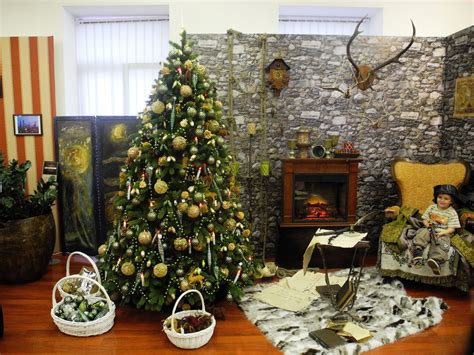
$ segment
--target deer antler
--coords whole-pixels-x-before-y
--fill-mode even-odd
[[[367,16],[364,16],[358,23],[354,31],[347,44],[346,48],[346,52],[347,58],[354,68],[355,72],[355,77],[357,78],[359,74],[359,67],[352,58],[351,55],[350,51],[350,47],[355,38],[361,33],[364,31],[359,31],[359,28],[362,23]]]
[[[389,64],[394,63],[402,64],[400,61],[400,57],[411,47],[414,42],[415,37],[416,33],[416,29],[414,24],[412,20],[410,20],[412,25],[413,33],[411,39],[409,43],[405,48],[392,58],[384,62],[373,69],[374,74],[375,72]]]
[[[369,65],[357,65],[351,56],[350,51],[350,46],[354,40],[362,31],[358,31],[360,26],[366,17],[365,15],[358,23],[355,29],[353,34],[350,38],[347,44],[346,49],[347,58],[354,68],[355,71],[354,75],[354,79],[358,88],[363,91],[369,89],[367,88],[372,88],[373,83],[376,78],[376,72],[389,64],[393,63],[397,63],[402,64],[400,61],[400,57],[411,47],[414,42],[416,31],[415,25],[411,19],[413,33],[411,39],[408,45],[403,49],[398,54],[374,68]]]

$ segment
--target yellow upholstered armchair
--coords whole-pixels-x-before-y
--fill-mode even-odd
[[[407,159],[397,158],[392,164],[392,175],[398,188],[401,205],[389,207],[385,210],[386,217],[394,220],[384,226],[380,237],[378,265],[382,276],[399,277],[421,282],[446,286],[455,286],[463,290],[468,291],[471,280],[473,256],[473,236],[463,229],[459,229],[451,240],[452,244],[448,254],[448,261],[442,264],[440,275],[434,275],[432,269],[426,264],[428,248],[424,251],[423,262],[415,266],[412,261],[413,249],[412,238],[416,231],[416,220],[433,201],[433,189],[435,185],[448,184],[456,186],[458,190],[469,181],[470,167],[465,161],[459,160],[433,164],[428,164],[411,161]]]

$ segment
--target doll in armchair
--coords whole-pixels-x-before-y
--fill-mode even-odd
[[[434,187],[434,204],[430,205],[422,215],[423,228],[418,229],[413,240],[413,257],[412,262],[416,265],[421,263],[423,259],[423,250],[429,245],[428,257],[427,264],[432,270],[435,275],[441,275],[440,266],[448,260],[448,253],[451,243],[451,239],[456,229],[461,227],[457,213],[452,206],[457,198],[458,193],[456,187],[448,184],[449,185],[438,185]]]

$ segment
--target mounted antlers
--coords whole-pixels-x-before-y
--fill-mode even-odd
[[[350,46],[354,40],[362,31],[358,31],[360,26],[366,17],[363,17],[359,22],[356,27],[353,34],[349,40],[347,44],[346,49],[347,58],[354,68],[355,72],[354,75],[354,79],[358,88],[363,91],[369,89],[367,88],[372,88],[373,83],[376,78],[378,79],[376,75],[377,71],[391,63],[397,63],[402,64],[400,61],[400,57],[409,49],[414,42],[416,31],[413,21],[411,21],[413,30],[413,34],[409,43],[405,48],[392,58],[373,68],[369,65],[357,65],[351,56],[350,51]]]

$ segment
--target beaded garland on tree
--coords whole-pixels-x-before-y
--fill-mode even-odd
[[[239,198],[240,189],[231,168],[234,158],[229,153],[225,137],[229,132],[222,120],[222,103],[216,99],[215,83],[209,80],[205,67],[198,62],[198,56],[192,52],[192,46],[183,30],[180,44],[170,42],[173,47],[156,81],[146,107],[138,117],[141,121],[141,128],[132,140],[126,163],[119,176],[120,186],[115,202],[119,215],[114,229],[109,235],[106,244],[99,247],[100,269],[104,276],[104,285],[114,300],[153,310],[161,310],[164,305],[171,305],[179,294],[191,288],[199,289],[208,303],[214,301],[219,292],[224,291],[228,300],[241,297],[243,287],[252,283],[255,269],[249,224],[246,220]],[[190,296],[189,303],[198,302]]]

